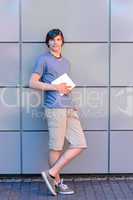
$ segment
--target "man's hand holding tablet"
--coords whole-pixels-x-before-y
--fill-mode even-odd
[[[64,92],[62,92],[60,93],[61,96],[65,94],[66,93],[67,93],[68,88],[70,92],[76,85],[74,83],[66,73],[65,73],[50,83],[57,85],[60,85],[59,91],[61,91],[61,85],[62,87],[63,88],[63,84],[64,85]],[[63,91],[63,89],[62,88],[62,91]]]

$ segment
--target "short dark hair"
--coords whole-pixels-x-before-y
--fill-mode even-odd
[[[45,42],[49,48],[49,40],[51,40],[55,38],[56,36],[60,35],[62,38],[62,44],[64,44],[64,37],[62,31],[59,29],[53,29],[49,31],[46,36]]]

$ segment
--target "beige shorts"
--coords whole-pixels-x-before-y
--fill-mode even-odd
[[[45,108],[45,114],[47,121],[48,125],[49,139],[49,149],[56,150],[63,150],[65,139],[67,140],[69,144],[69,148],[87,148],[87,145],[85,136],[81,126],[78,114],[78,112],[71,108]]]

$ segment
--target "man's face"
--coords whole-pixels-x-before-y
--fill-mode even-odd
[[[62,47],[62,42],[63,44],[62,39],[63,38],[59,35],[58,35],[53,39],[49,40],[49,47],[52,51],[56,52],[60,52]]]

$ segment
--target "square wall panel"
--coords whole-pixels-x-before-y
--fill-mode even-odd
[[[32,72],[33,69],[36,61],[39,56],[45,52],[46,52],[47,48],[46,45],[42,44],[37,44],[31,43],[33,44],[23,44],[22,47],[22,82],[23,86],[28,86],[29,84],[29,82]]]
[[[22,37],[24,41],[40,41],[44,40],[44,37],[49,30],[56,27],[62,30],[65,36],[65,41],[107,41],[108,35],[108,15],[107,11],[108,9],[106,0],[97,1],[97,0],[90,1],[86,0],[82,1],[83,0],[60,0],[56,1],[50,0],[37,0],[39,1],[33,0],[22,0]]]
[[[71,174],[78,173],[83,173],[81,174],[88,173],[107,173],[108,171],[108,133],[106,132],[90,131],[92,132],[85,132],[85,134],[87,141],[88,146],[78,157],[71,161],[71,163],[63,169],[62,173],[73,173]]]
[[[46,132],[23,132],[22,139],[22,149],[23,159],[22,157],[23,162],[22,164],[23,168],[23,172],[24,174],[29,173],[27,174],[39,173],[45,169],[48,169],[48,133]]]
[[[34,89],[28,89],[24,88],[22,92],[22,125],[24,130],[47,130],[47,125],[46,123],[44,110],[43,105],[43,100],[44,92],[41,92]]]
[[[108,161],[107,163],[108,155],[108,149],[107,144],[108,146],[108,141],[107,136],[109,135],[105,132],[94,132],[88,133],[90,132],[85,132],[86,140],[87,138],[88,147],[81,155],[72,161],[69,165],[65,167],[61,173],[107,173],[107,167]],[[50,168],[48,166],[48,133],[38,132],[33,132],[27,133],[29,132],[24,132],[23,135],[23,165],[23,173],[40,173],[42,170]],[[86,163],[85,165],[82,163]],[[30,146],[30,151],[29,149]]]
[[[111,29],[112,41],[133,41],[133,11],[133,1],[131,0],[126,1],[116,0],[112,0],[111,3]]]
[[[18,41],[19,39],[19,0],[14,0],[10,1],[8,0],[1,0],[0,3],[0,35],[0,41]]]
[[[133,45],[132,43],[128,44],[130,43],[124,44],[126,43],[121,44],[117,43],[118,44],[112,44],[111,59],[111,85],[113,85],[128,86],[133,85],[133,76],[132,78],[133,70],[133,54],[132,56],[133,49]]]
[[[63,51],[64,56],[70,60],[71,66],[71,74],[72,78],[76,85],[80,86],[84,86],[93,85],[93,86],[98,85],[108,85],[108,49],[107,44],[97,44],[79,43],[71,43],[69,44],[65,44]]]
[[[0,115],[0,130],[16,130],[20,129],[20,93],[19,88],[0,88],[0,110],[1,108]]]
[[[81,123],[84,130],[104,130],[108,129],[108,92],[106,88],[76,88],[72,91],[72,95],[73,101],[76,107],[78,107],[79,111],[79,115],[81,120]]]
[[[20,155],[20,133],[18,132],[0,132],[0,174],[20,174],[21,172]]]
[[[70,61],[71,65],[71,73],[70,71],[71,77],[76,85],[84,86],[91,85],[107,85],[108,83],[108,52],[107,45],[105,44],[78,44],[73,43],[69,44],[68,43],[63,46],[63,53],[62,51],[63,56],[67,58]],[[22,53],[22,75],[23,85],[28,85],[31,74],[37,58],[42,54],[48,50],[45,44],[23,44]]]
[[[133,88],[127,87],[123,88],[112,88],[111,91],[111,125],[111,129],[115,130],[116,129],[124,129],[129,130],[133,129]]]
[[[1,43],[0,46],[0,78],[0,86],[15,86],[19,84],[19,48],[18,44],[10,44],[4,43],[6,44]]]
[[[133,173],[133,159],[132,155],[133,149],[133,131],[112,131],[110,137],[110,172],[113,173]]]
[[[79,114],[81,121],[81,122],[83,129],[88,130],[106,130],[108,127],[108,98],[107,89],[103,88],[75,88],[72,93],[72,99],[75,106],[79,108]],[[23,130],[47,130],[47,125],[43,104],[44,106],[45,93],[32,89],[23,89],[22,98],[22,117]]]

